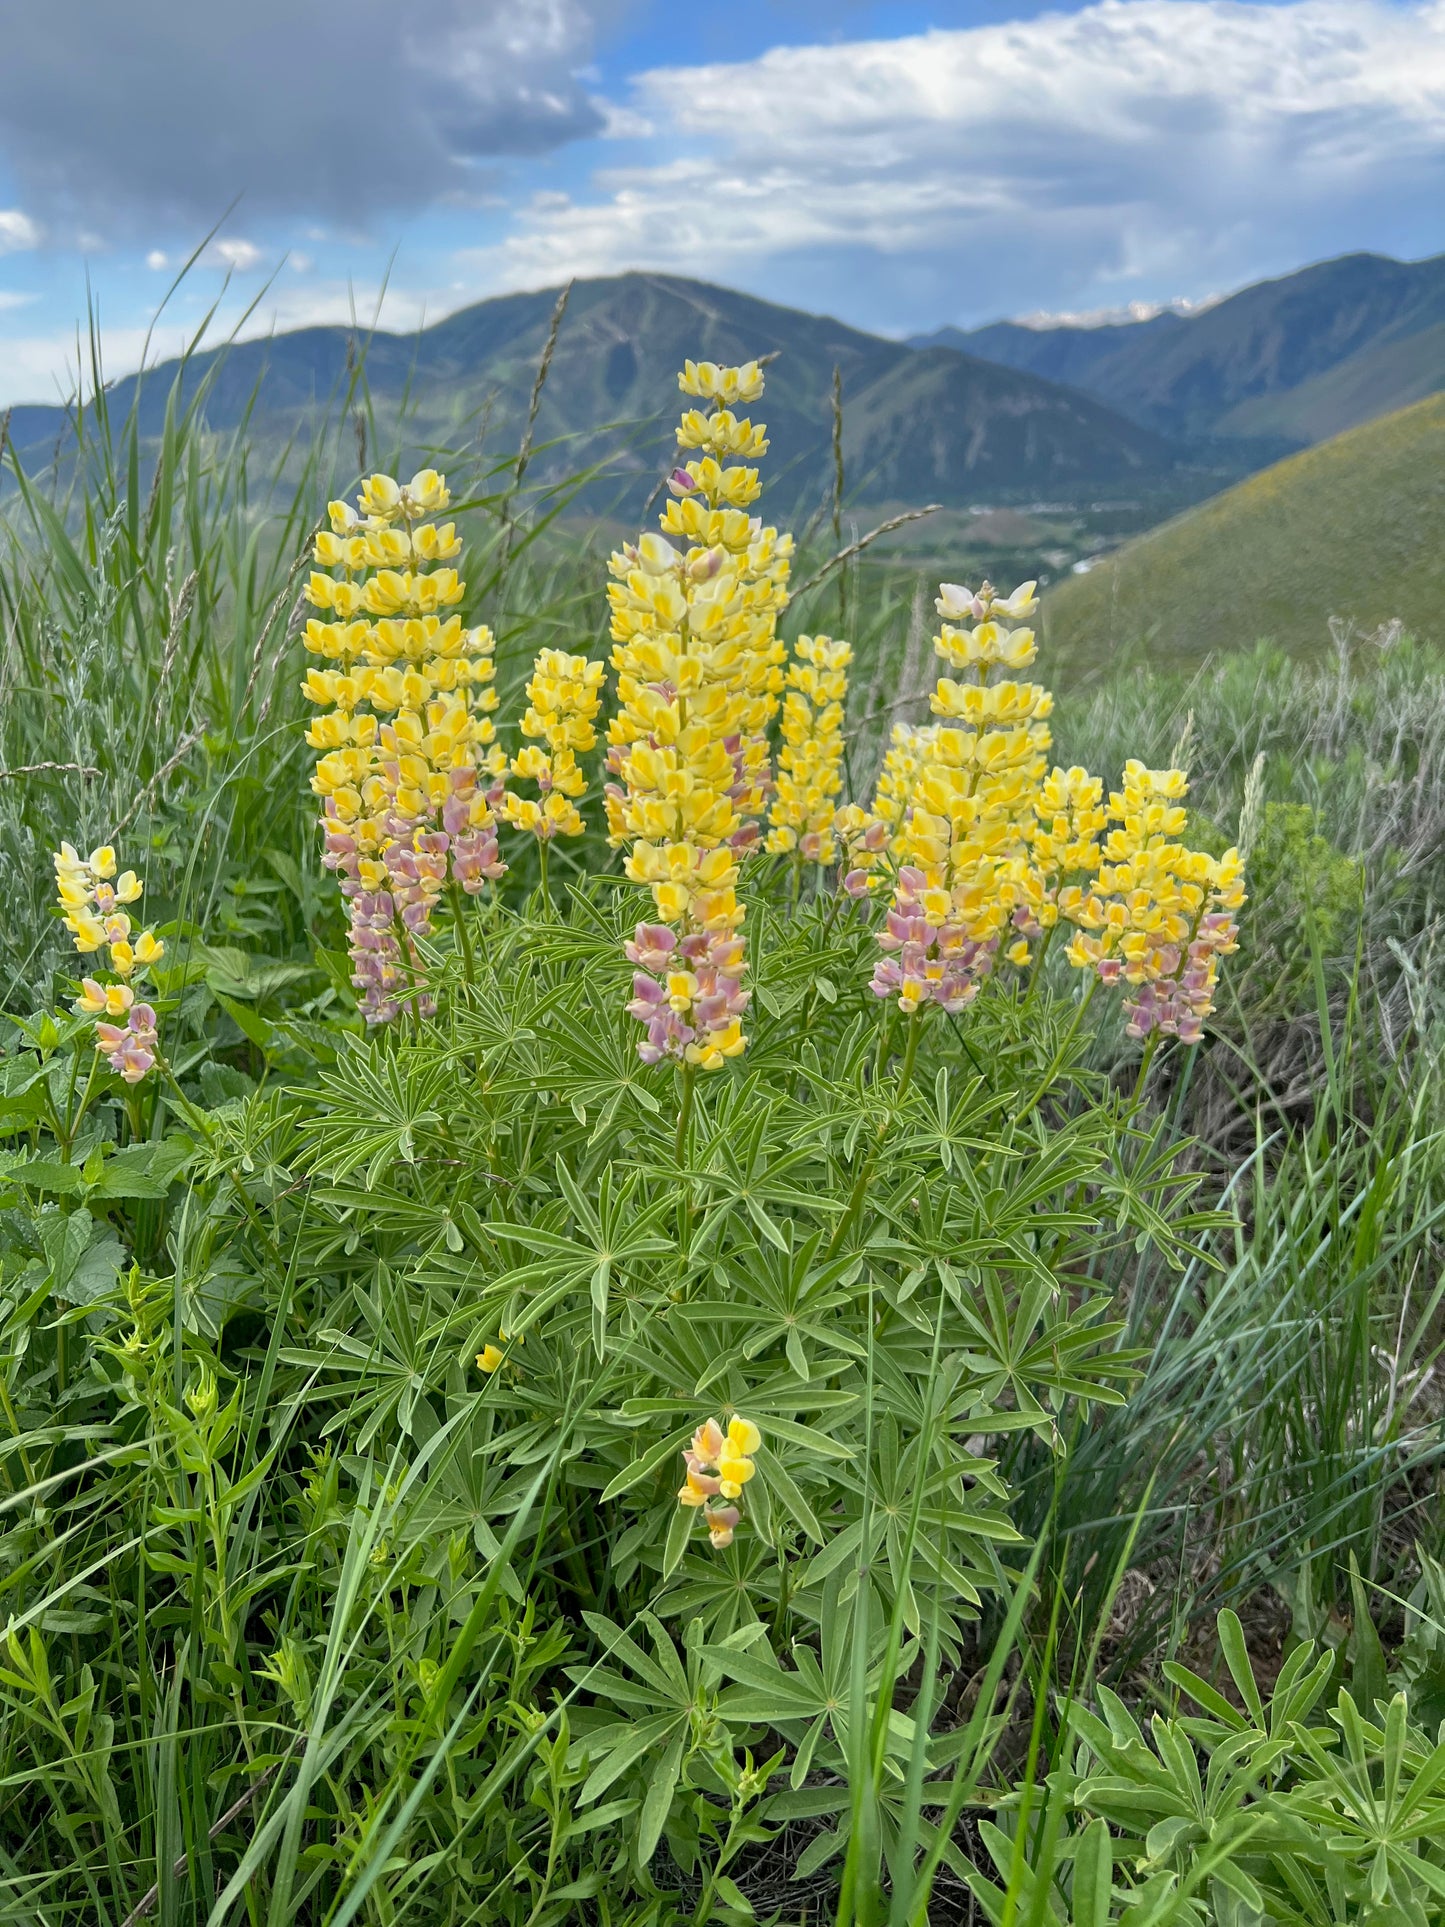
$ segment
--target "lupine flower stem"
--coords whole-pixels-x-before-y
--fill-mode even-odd
[[[453,878],[448,887],[458,947],[462,961],[465,980],[470,987],[475,985],[475,965],[467,919],[464,896],[459,883]]]
[[[544,908],[550,913],[551,907],[548,879],[548,844],[546,840],[539,841],[540,893]]]
[[[60,1142],[61,1162],[66,1164],[70,1162],[76,1137],[87,1111],[101,1060],[101,1052],[91,1050],[88,1075],[80,1096],[79,1103],[72,1113],[68,1105],[65,1131],[57,1133]]]
[[[1156,1029],[1151,1031],[1146,1041],[1130,1102],[1130,1109],[1137,1108],[1142,1098],[1147,1078],[1162,1031]]]
[[[859,1215],[883,1142],[911,1084],[922,1027],[922,1011],[916,1010],[909,1014],[907,1040],[892,1101],[878,1127],[873,1144],[859,1171],[843,1215],[826,1250],[825,1261],[834,1256]],[[880,1057],[881,1062],[886,1063],[892,1032],[890,1027]]]
[[[1083,997],[1079,1001],[1065,1036],[1037,1089],[1017,1114],[1020,1122],[1026,1120],[1048,1092],[1079,1030],[1091,1003],[1100,980],[1092,976]]]
[[[248,1189],[232,1162],[227,1160],[223,1166],[246,1215],[282,1273],[288,1271],[287,1263]],[[218,1147],[208,1118],[194,1106],[183,1090],[167,1060],[158,1055],[156,1064],[173,1097],[179,1111],[199,1133],[214,1152]]]
[[[685,1175],[691,1160],[691,1132],[697,1071],[695,1064],[685,1062],[680,1069],[681,1091],[675,1139],[675,1160],[680,1182],[677,1237],[680,1262],[685,1262],[690,1241],[690,1222],[693,1208],[690,1182]]]
[[[1058,925],[1054,923],[1049,925],[1045,931],[1033,963],[1022,1006],[1022,1014],[1027,1014],[1034,1000],[1053,938]]]

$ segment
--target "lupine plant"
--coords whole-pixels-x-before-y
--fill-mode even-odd
[[[109,945],[109,979],[81,978],[74,1012],[27,1015],[3,1070],[5,1553],[3,1904],[20,1919],[701,1923],[754,1917],[922,1922],[945,1875],[1003,1918],[1107,1919],[1165,1892],[1182,1904],[1335,1906],[1330,1847],[1306,1903],[1273,1858],[1288,1826],[1355,1827],[1379,1759],[1430,1816],[1433,1756],[1393,1710],[1335,1707],[1357,1808],[1349,1819],[1304,1658],[1247,1719],[1195,1673],[1174,1681],[1209,1717],[1142,1727],[1090,1679],[1063,1712],[1038,1660],[1054,1638],[1042,1560],[1062,1499],[1035,1532],[1005,1466],[1056,1482],[1152,1364],[1132,1317],[1149,1279],[1206,1275],[1236,1227],[1158,1099],[1207,1036],[1245,893],[1238,854],[1191,849],[1184,771],[1126,760],[1118,784],[1051,761],[1053,698],[1031,671],[1035,589],[941,584],[930,714],[896,722],[876,782],[848,796],[850,640],[787,631],[793,543],[758,515],[763,367],[691,363],[662,522],[607,563],[611,659],[525,637],[526,697],[498,696],[498,647],[461,580],[466,517],[439,472],[369,476],[315,537],[300,623],[321,863],[334,879],[304,991],[245,996],[181,918],[139,938],[116,922],[139,889],[107,847],[57,857],[63,915],[88,956]],[[1338,1894],[1424,1906],[1435,1859],[1400,1832],[1384,1874],[1347,1867]],[[1243,1871],[1221,1875],[1189,1776],[1193,1746],[1234,1794]],[[1014,1793],[1021,1744],[1035,1766],[1046,1722],[1065,1743]]]

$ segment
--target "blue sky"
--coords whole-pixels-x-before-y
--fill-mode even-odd
[[[697,275],[893,334],[1012,315],[1090,315],[1210,296],[1348,249],[1415,257],[1445,251],[1445,0],[1103,0],[1051,7],[964,0],[745,0],[688,6],[645,0],[443,0],[410,11],[385,0],[251,0],[241,9],[183,0],[72,0],[63,8],[0,0],[0,402],[49,399],[66,386],[89,287],[99,305],[110,372],[132,368],[178,266],[213,227],[217,234],[169,303],[154,340],[167,351],[217,302],[227,324],[255,303],[249,330],[363,315],[402,330],[493,293],[634,267]]]

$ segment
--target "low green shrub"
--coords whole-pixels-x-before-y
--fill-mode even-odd
[[[991,1922],[1038,1919],[1095,1927],[1114,1921],[1178,1927],[1341,1927],[1364,1920],[1419,1927],[1445,1919],[1445,1739],[1430,1737],[1412,1715],[1405,1690],[1386,1697],[1383,1658],[1357,1588],[1368,1639],[1357,1644],[1352,1681],[1320,1715],[1339,1662],[1304,1642],[1288,1656],[1267,1699],[1261,1693],[1238,1616],[1221,1613],[1217,1632],[1232,1691],[1172,1661],[1163,1665],[1164,1678],[1198,1710],[1157,1712],[1146,1723],[1106,1686],[1099,1689],[1097,1712],[1077,1703],[1064,1706],[1057,1750],[1063,1760],[1042,1785],[1019,1790],[998,1822],[982,1821],[983,1838],[1003,1886],[975,1872],[970,1883]]]

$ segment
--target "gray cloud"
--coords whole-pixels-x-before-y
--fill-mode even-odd
[[[475,185],[476,161],[543,151],[600,129],[601,117],[577,76],[591,52],[597,0],[437,0],[414,10],[387,0],[349,0],[341,7],[310,0],[72,0],[60,7],[0,0],[0,152],[17,180],[20,205],[39,215],[58,237],[82,227],[117,239],[167,223],[211,222],[240,194],[248,216],[300,210],[358,224],[370,209],[420,204]]]

